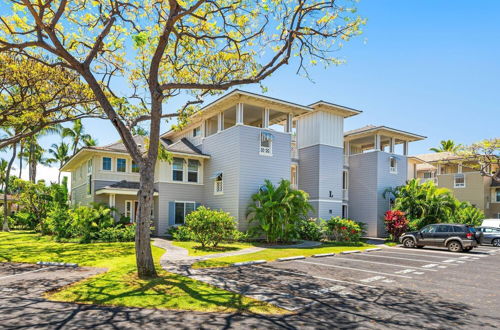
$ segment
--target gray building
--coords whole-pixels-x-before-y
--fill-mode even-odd
[[[173,163],[158,161],[155,170],[155,197],[152,217],[157,235],[164,235],[170,226],[182,225],[186,215],[200,205],[229,212],[237,220],[240,231],[249,228],[246,212],[252,196],[267,179],[276,184],[282,179],[291,180],[293,187],[307,191],[314,210],[310,216],[328,219],[333,216],[347,217],[367,223],[369,236],[384,236],[382,216],[390,204],[381,196],[384,189],[405,183],[406,177],[406,157],[409,142],[425,138],[421,136],[385,127],[370,126],[344,134],[344,119],[361,113],[361,111],[322,101],[306,106],[243,91],[236,90],[208,105],[192,116],[188,125],[183,130],[170,130],[161,136],[161,144],[174,155]],[[62,171],[71,172],[71,197],[74,204],[84,205],[93,202],[103,202],[117,209],[117,217],[124,215],[135,221],[137,208],[138,170],[122,144],[118,142],[107,146],[83,148],[63,166]],[[395,148],[403,145],[403,151],[398,155]],[[145,145],[141,137],[136,137],[138,144]]]

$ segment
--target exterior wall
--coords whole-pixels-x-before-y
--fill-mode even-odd
[[[108,153],[104,153],[100,152],[92,157],[93,161],[93,179],[97,180],[101,180],[117,182],[124,180],[132,182],[139,182],[139,173],[133,173],[131,169],[132,167],[132,160],[130,156],[126,154]],[[102,169],[102,161],[103,157],[110,157],[112,160],[112,171],[106,171]],[[126,172],[117,172],[117,158],[126,159]]]
[[[314,111],[314,112],[301,116],[297,121],[297,141],[299,149],[315,145],[320,144],[343,148],[344,137],[343,136],[343,117],[326,111]]]
[[[352,155],[349,159],[349,218],[357,221],[366,223],[367,227],[367,235],[381,237],[386,235],[383,219],[384,214],[389,208],[389,200],[383,198],[383,191],[389,187],[394,187],[405,184],[408,175],[407,160],[405,156],[392,154],[380,151],[367,152],[367,153]],[[397,173],[390,173],[389,169],[391,157],[396,157],[397,161]]]
[[[485,184],[484,179],[479,172],[469,172],[467,173],[463,173],[465,177],[465,187],[461,188],[454,188],[454,174],[443,174],[437,176],[439,186],[451,190],[455,197],[461,201],[468,201],[472,204],[485,211],[485,202],[488,195],[485,191]]]
[[[315,145],[299,149],[299,188],[307,192],[310,196],[311,202],[317,202],[316,207],[311,216],[327,219],[333,216],[341,216],[342,212],[342,185],[343,163],[343,148],[329,146],[327,145]]]
[[[248,228],[246,217],[247,207],[251,200],[251,195],[258,191],[259,187],[263,185],[266,178],[277,184],[282,178],[289,179],[291,162],[291,135],[287,133],[277,132],[269,130],[274,137],[272,145],[272,156],[259,155],[261,128],[241,125],[237,125],[205,138],[202,145],[202,152],[210,155],[211,159],[206,162],[204,183],[204,198],[206,205],[214,209],[222,209],[238,219],[239,230],[244,230]],[[213,175],[218,172],[223,172],[223,183],[224,195],[214,195],[214,182]]]

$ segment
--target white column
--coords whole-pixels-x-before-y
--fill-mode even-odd
[[[288,133],[290,133],[292,132],[293,122],[293,114],[289,113],[287,116],[285,131]]]
[[[374,137],[374,149],[380,151],[381,149],[381,139],[379,134],[376,134]]]
[[[395,138],[390,138],[390,153],[394,153],[395,149]]]
[[[269,126],[269,116],[270,110],[269,108],[265,108],[263,111],[262,122],[262,127],[264,128],[268,128]]]
[[[403,144],[403,155],[407,156],[408,154],[409,149],[409,145],[408,141],[405,141]]]
[[[244,118],[243,103],[238,103],[236,106],[236,125],[242,125],[244,122]]]
[[[218,113],[218,125],[217,132],[221,132],[224,128],[224,116],[222,112]]]
[[[115,198],[115,194],[109,194],[109,201],[108,203],[110,208],[114,208],[115,206],[116,199]],[[113,211],[112,210],[112,214],[113,218],[115,216],[115,212]]]
[[[462,163],[459,163],[458,166],[458,173],[462,173],[463,169],[462,167]]]

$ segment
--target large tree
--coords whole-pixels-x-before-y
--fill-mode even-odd
[[[11,4],[11,13],[2,17],[0,28],[0,51],[9,51],[34,59],[48,66],[64,68],[79,75],[88,85],[106,115],[118,132],[129,153],[140,169],[138,225],[136,235],[136,257],[139,277],[143,278],[157,276],[151,254],[149,226],[153,194],[154,166],[158,155],[161,118],[176,116],[203,102],[203,97],[221,92],[237,85],[259,83],[281,67],[293,61],[301,72],[307,74],[306,66],[315,63],[331,64],[341,62],[333,56],[343,43],[358,33],[363,20],[355,14],[354,1],[288,0],[255,1],[251,0],[146,0],[142,1],[34,0],[3,1]],[[140,122],[149,121],[149,143],[147,148],[141,148],[133,138],[132,131]],[[177,96],[181,98],[176,104],[183,103],[177,110],[166,104]]]
[[[452,140],[443,140],[440,142],[440,146],[437,148],[433,147],[429,149],[437,153],[444,152],[456,152],[461,146],[462,145],[458,145]]]
[[[467,162],[467,166],[477,169],[481,174],[481,175],[489,177],[496,182],[500,182],[500,138],[493,138],[491,139],[487,139],[461,148],[456,154],[462,158],[458,161]]]
[[[63,141],[62,140],[60,144],[52,144],[51,148],[49,150],[50,158],[47,159],[47,163],[50,164],[56,163],[59,165],[58,180],[58,184],[60,184],[60,180],[61,172],[60,170],[64,164],[70,157],[69,151],[70,149],[69,145]]]

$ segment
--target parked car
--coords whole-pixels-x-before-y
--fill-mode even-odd
[[[496,247],[500,247],[500,228],[494,227],[484,227],[482,226],[475,229],[482,234],[480,244],[490,244]]]
[[[481,233],[476,233],[475,229],[469,225],[459,224],[432,224],[424,227],[421,230],[412,232],[404,233],[400,238],[400,242],[407,248],[421,248],[425,246],[447,247],[450,252],[469,252],[475,247],[477,247],[481,237]]]
[[[484,219],[482,222],[481,227],[493,227],[500,228],[500,219]]]

